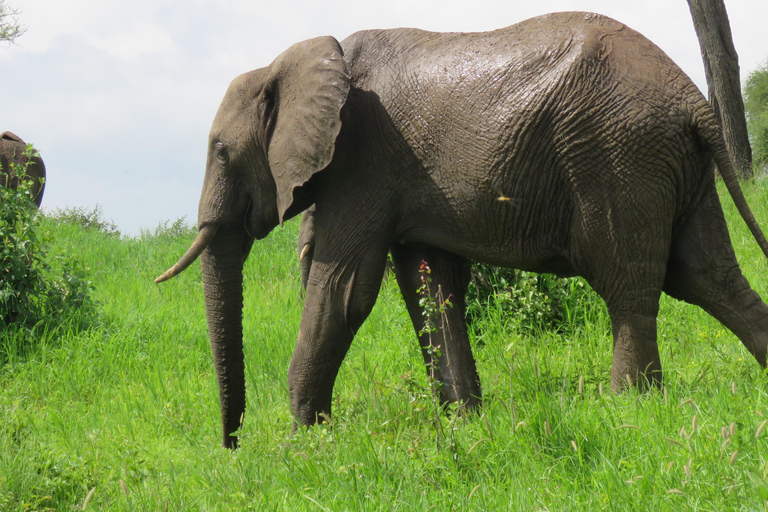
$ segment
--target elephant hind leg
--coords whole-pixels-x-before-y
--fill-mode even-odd
[[[613,345],[613,355],[611,375],[611,388],[619,392],[632,385],[642,389],[648,384],[658,386],[662,379],[662,369],[657,342],[657,318],[663,278],[663,264],[637,264],[623,265],[610,271],[603,272],[601,277],[589,281],[593,288],[605,300],[612,323]]]
[[[665,214],[673,208],[659,196],[653,209],[641,203],[635,204],[630,193],[622,205],[614,203],[592,212],[584,212],[578,221],[586,228],[575,239],[577,254],[581,255],[581,264],[577,268],[606,303],[612,324],[613,344],[611,383],[613,390],[621,391],[628,386],[644,387],[648,384],[659,386],[662,379],[662,369],[657,342],[657,318],[662,287],[664,282],[671,234],[671,218]]]
[[[752,289],[740,269],[730,239],[720,204],[713,192],[706,196],[702,205],[687,222],[673,244],[663,291],[671,296],[702,307],[735,334],[762,366],[766,367],[766,350],[768,346],[768,307]]]
[[[480,382],[468,336],[465,314],[466,308],[465,297],[470,277],[470,263],[465,259],[436,248],[418,248],[396,244],[391,250],[398,283],[420,344],[428,375],[441,383],[439,392],[442,403],[458,403],[465,408],[474,409],[481,404]],[[436,294],[439,287],[445,299],[451,300],[451,307],[445,309],[438,324],[441,328],[429,333],[423,331],[425,321],[418,291],[422,284],[419,271],[422,261],[429,263],[432,295]]]
[[[662,379],[662,370],[657,342],[657,326],[658,294],[655,301],[655,308],[649,304],[647,308],[630,312],[618,312],[609,305],[609,310],[611,317],[614,342],[613,347],[613,358],[611,376],[612,389],[620,391],[629,386],[636,386],[643,389],[648,384],[658,386]],[[655,300],[649,298],[647,302],[651,303]]]

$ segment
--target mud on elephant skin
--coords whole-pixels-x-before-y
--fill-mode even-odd
[[[26,165],[26,176],[33,180],[33,197],[38,208],[41,204],[45,186],[46,170],[42,159],[36,154],[29,159],[26,153],[27,145],[20,137],[9,131],[0,134],[0,185],[9,186],[15,189],[18,185],[18,177],[13,173],[12,168],[13,164],[20,166]]]
[[[184,256],[157,282],[173,277],[201,255],[208,326],[219,385],[224,447],[234,447],[245,406],[244,365],[242,347],[242,266],[252,244],[286,220],[315,205],[315,242],[299,333],[288,376],[291,408],[297,424],[312,425],[322,413],[329,414],[335,377],[356,332],[375,304],[388,251],[392,253],[398,282],[416,329],[422,328],[417,294],[419,261],[429,260],[434,284],[458,300],[440,351],[452,357],[437,361],[445,397],[472,405],[480,402],[480,387],[468,340],[462,300],[469,280],[469,259],[527,270],[583,276],[607,304],[613,331],[612,385],[616,389],[663,378],[655,328],[661,291],[704,308],[734,332],[763,367],[768,343],[768,308],[746,282],[735,257],[715,187],[715,162],[739,211],[767,255],[768,246],[740,190],[712,108],[690,79],[654,43],[617,21],[591,13],[557,13],[488,33],[434,33],[411,29],[362,31],[338,43],[332,36],[313,39],[292,46],[267,67],[241,75],[231,83],[212,125],[198,221],[199,236]]]

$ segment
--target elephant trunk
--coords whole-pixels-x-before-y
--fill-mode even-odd
[[[218,381],[223,433],[222,447],[237,448],[237,437],[233,435],[240,427],[245,407],[245,386],[242,329],[244,242],[246,237],[242,231],[221,229],[202,255],[202,271],[207,319],[212,353]]]

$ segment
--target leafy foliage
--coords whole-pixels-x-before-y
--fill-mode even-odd
[[[763,66],[752,72],[748,77],[744,87],[744,96],[745,108],[753,153],[753,162],[758,170],[768,171],[768,61]]]
[[[36,329],[49,329],[65,324],[76,324],[81,326],[90,321],[95,313],[95,304],[91,298],[91,285],[85,269],[75,258],[62,256],[49,257],[45,238],[41,236],[40,225],[41,215],[34,202],[34,182],[26,176],[26,167],[12,164],[11,172],[20,177],[17,188],[0,186],[0,327],[25,330],[30,333]],[[5,348],[0,353],[0,361],[7,356]],[[30,144],[26,151],[30,157],[34,151]]]
[[[146,241],[154,239],[172,239],[191,236],[196,236],[198,231],[196,226],[188,224],[185,215],[172,222],[167,220],[161,222],[153,229],[148,230],[142,229],[140,233],[140,239]]]
[[[544,331],[563,333],[571,332],[583,319],[585,309],[595,305],[594,294],[583,279],[562,279],[550,274],[540,274],[476,263],[473,267],[473,278],[470,284],[467,296],[467,316],[470,324],[476,324],[486,317],[489,311],[498,310],[512,321],[523,333],[534,334]]]
[[[77,225],[89,230],[101,232],[111,236],[119,237],[120,233],[114,223],[104,218],[102,207],[97,204],[90,210],[83,207],[70,207],[62,209],[57,209],[50,213],[49,217],[61,223]]]

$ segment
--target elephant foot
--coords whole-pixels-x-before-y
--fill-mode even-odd
[[[655,387],[660,388],[662,380],[662,370],[656,337],[656,317],[650,317],[636,316],[631,321],[619,321],[615,327],[614,350],[611,377],[611,386],[614,392],[620,393],[630,388],[635,388],[642,391]]]
[[[646,391],[652,388],[661,388],[663,377],[661,368],[657,362],[647,364],[645,368],[622,369],[617,371],[612,368],[611,383],[611,389],[616,393],[622,393],[632,388],[642,391]]]
[[[611,387],[614,392],[621,393],[631,388],[635,388],[639,391],[646,391],[653,387],[660,388],[662,383],[663,374],[660,362],[658,356],[658,351],[656,348],[656,358],[647,357],[644,353],[640,358],[638,353],[628,353],[628,351],[614,351],[614,356],[611,375]]]
[[[482,400],[478,381],[474,381],[469,389],[463,388],[461,389],[449,383],[441,383],[438,392],[440,403],[443,408],[448,412],[455,405],[456,411],[460,414],[475,412],[479,411],[482,407]]]

